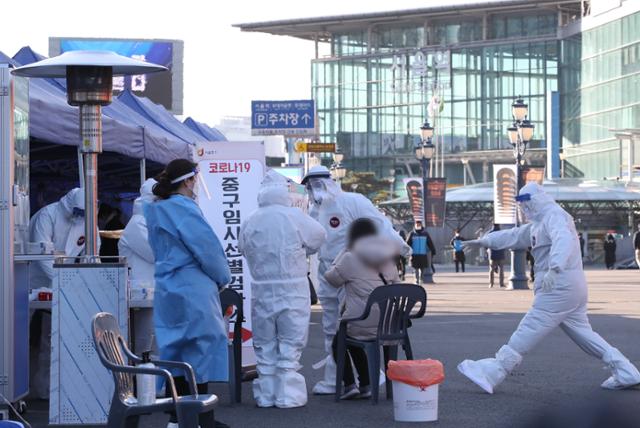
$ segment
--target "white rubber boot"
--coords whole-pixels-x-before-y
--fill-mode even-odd
[[[494,388],[499,385],[512,370],[519,365],[522,360],[522,356],[512,348],[505,344],[498,352],[495,358],[489,358],[477,361],[469,360],[465,360],[458,365],[458,370],[465,376],[489,394],[493,394]]]
[[[603,360],[609,367],[611,369],[612,375],[600,385],[602,388],[614,390],[617,389],[625,389],[640,386],[640,373],[636,367],[616,348],[610,348],[612,349],[603,356]]]
[[[268,373],[270,374],[263,373],[258,375],[258,378],[253,380],[253,393],[257,406],[265,408],[274,406],[276,402],[276,389],[278,385],[278,380],[274,369],[274,373]]]
[[[320,381],[315,384],[312,390],[313,394],[322,395],[335,394],[336,375],[336,371],[337,367],[332,355],[328,355],[325,360],[324,369],[324,378]]]

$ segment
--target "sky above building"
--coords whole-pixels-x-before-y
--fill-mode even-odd
[[[154,0],[112,0],[99,7],[100,2],[73,0],[23,0],[7,2],[3,7],[3,23],[0,27],[0,50],[11,57],[20,47],[28,45],[41,54],[48,55],[48,37],[160,38],[184,40],[184,115],[214,125],[222,116],[248,116],[250,112],[250,101],[256,99],[303,99],[311,97],[310,82],[311,74],[310,61],[314,56],[314,42],[257,33],[243,33],[231,24],[307,17],[396,10],[452,4],[470,3],[470,0],[401,0],[390,2],[386,0],[325,0],[316,2],[285,0],[241,0],[220,2],[188,0],[167,2]]]

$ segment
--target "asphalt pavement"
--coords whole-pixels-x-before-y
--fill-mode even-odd
[[[526,356],[523,362],[492,395],[488,395],[457,372],[456,365],[465,358],[477,359],[492,356],[507,340],[528,308],[533,296],[530,290],[509,291],[497,288],[488,289],[488,276],[485,270],[456,274],[445,268],[435,275],[436,284],[427,286],[428,300],[426,317],[415,322],[410,332],[415,359],[431,358],[443,361],[446,379],[440,387],[439,421],[431,423],[394,423],[392,401],[386,400],[383,388],[378,406],[364,400],[335,403],[332,396],[310,396],[306,407],[295,409],[260,409],[255,406],[249,382],[243,385],[243,404],[230,406],[227,385],[213,385],[212,390],[220,396],[222,402],[216,418],[234,427],[381,427],[430,426],[460,428],[543,427],[626,427],[614,418],[620,414],[631,419],[631,426],[640,426],[640,390],[622,391],[605,391],[600,388],[600,383],[609,376],[602,363],[584,353],[559,329],[543,340],[536,349]],[[636,270],[613,271],[591,270],[587,272],[590,287],[590,317],[594,329],[613,345],[617,347],[636,365],[640,367],[640,272]],[[313,306],[309,343],[301,358],[309,392],[322,373],[312,369],[312,365],[323,357],[320,306]],[[27,417],[35,427],[46,427],[46,402],[30,402]],[[166,418],[161,415],[141,419],[142,427],[166,427]],[[548,420],[535,422],[541,415],[550,415],[555,419],[558,414],[578,422],[574,425],[566,421],[554,425]],[[590,418],[596,413],[605,421],[604,425],[588,425],[582,419]]]

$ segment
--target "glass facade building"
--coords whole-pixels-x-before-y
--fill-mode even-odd
[[[317,106],[321,141],[336,142],[346,155],[345,162],[348,168],[360,171],[373,171],[381,177],[404,162],[413,162],[413,148],[419,141],[419,127],[429,115],[428,106],[436,94],[442,101],[435,116],[429,117],[445,155],[475,151],[510,150],[506,129],[512,122],[511,105],[516,97],[522,95],[530,107],[530,118],[536,126],[531,148],[544,148],[546,139],[547,93],[558,90],[559,41],[557,37],[558,12],[543,11],[492,16],[488,19],[481,15],[452,20],[442,20],[418,26],[379,26],[374,29],[332,35],[330,57],[312,61],[312,94]],[[463,183],[463,169],[461,162],[446,162],[444,173],[451,183]],[[444,54],[449,65],[438,69],[434,64],[434,56]],[[475,163],[476,177],[483,176],[482,165]],[[488,153],[487,165],[493,163]]]
[[[463,184],[470,175],[473,182],[491,181],[491,164],[514,162],[506,130],[513,122],[510,105],[520,95],[529,106],[529,118],[536,127],[526,158],[530,164],[543,165],[556,176],[593,178],[624,177],[626,166],[640,165],[640,141],[621,140],[617,130],[632,130],[631,136],[640,134],[640,0],[507,0],[393,12],[316,18],[241,25],[242,30],[286,35],[316,41],[316,57],[311,64],[311,95],[316,100],[319,139],[324,142],[336,142],[345,155],[345,165],[350,170],[374,172],[384,178],[393,169],[398,175],[419,173],[413,147],[420,141],[419,128],[427,117],[434,127],[436,145],[441,153],[439,175],[446,176],[450,184]],[[324,43],[329,54],[321,56],[318,49]]]
[[[562,100],[563,118],[562,122],[563,150],[565,161],[565,171],[568,176],[573,176],[600,179],[604,177],[624,177],[629,163],[628,141],[616,138],[616,130],[640,129],[640,12],[636,12],[582,32],[563,41],[563,62],[566,66],[564,76]],[[631,165],[640,165],[640,150],[632,150]]]

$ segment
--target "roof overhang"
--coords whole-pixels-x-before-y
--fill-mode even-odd
[[[281,35],[310,40],[328,40],[332,34],[349,32],[358,29],[362,29],[381,24],[399,26],[410,24],[422,25],[428,19],[442,19],[477,14],[506,13],[518,11],[526,11],[534,9],[545,9],[556,10],[573,6],[577,7],[576,12],[580,12],[580,1],[576,0],[505,0],[501,1],[476,2],[464,4],[370,13],[328,16],[309,18],[237,24],[232,25],[246,32],[261,32],[276,35]]]

